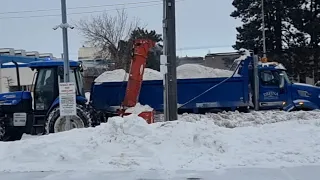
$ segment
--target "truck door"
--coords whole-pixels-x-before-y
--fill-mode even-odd
[[[282,107],[282,103],[286,100],[286,87],[285,85],[284,89],[280,89],[279,84],[280,86],[280,72],[275,70],[261,70],[259,73],[259,103],[260,109],[277,109]]]

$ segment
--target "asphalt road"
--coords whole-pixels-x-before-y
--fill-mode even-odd
[[[107,171],[99,172],[82,172],[71,171],[63,172],[0,172],[0,179],[3,180],[72,180],[99,180],[103,179],[122,180],[165,180],[169,179],[176,180],[245,180],[292,180],[318,180],[320,176],[320,166],[300,166],[302,167],[285,168],[279,169],[257,168],[246,168],[228,169],[224,171],[214,171],[210,172],[206,171],[201,172],[199,171],[178,171],[174,172],[152,171],[146,171],[140,172],[136,171],[114,172]]]

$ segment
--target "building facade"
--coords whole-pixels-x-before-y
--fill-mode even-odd
[[[15,65],[11,62],[7,62],[8,60],[4,63],[4,59],[9,59],[7,58],[1,57],[1,56],[12,57],[11,59],[15,60],[19,65],[20,83],[22,89],[24,90],[33,91],[34,77],[35,72],[30,69],[27,65],[29,65],[25,62],[18,61],[24,58],[22,57],[44,58],[48,58],[52,60],[58,59],[54,57],[52,53],[40,53],[37,51],[27,51],[22,49],[4,48],[0,48],[0,88],[0,93],[11,92],[18,90],[18,84],[16,70]]]

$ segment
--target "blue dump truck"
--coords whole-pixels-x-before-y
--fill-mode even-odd
[[[246,112],[251,108],[258,110],[264,110],[279,109],[287,111],[304,110],[311,110],[318,109],[320,105],[320,88],[312,85],[296,83],[292,83],[288,78],[285,67],[281,64],[274,62],[265,62],[265,63],[254,61],[254,56],[248,56],[247,58],[238,61],[232,77],[218,78],[177,79],[178,108],[178,113],[199,113],[214,112],[224,110],[238,110],[242,112]],[[124,97],[127,82],[106,82],[100,83],[95,82],[92,86],[90,98],[90,102],[95,110],[106,113],[114,113],[121,103]],[[142,105],[147,104],[156,110],[154,111],[162,112],[164,108],[163,97],[163,80],[148,80],[143,81],[139,101]]]

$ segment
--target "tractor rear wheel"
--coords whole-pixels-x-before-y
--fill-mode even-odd
[[[66,122],[66,118],[61,116],[60,115],[60,107],[58,106],[52,110],[48,116],[45,126],[45,134],[54,133],[56,133],[66,131],[65,126]],[[71,116],[70,119],[71,123],[71,127],[72,129],[77,128],[84,128],[91,127],[92,121],[91,122],[91,117],[88,111],[81,105],[77,104],[77,115],[75,116]]]

